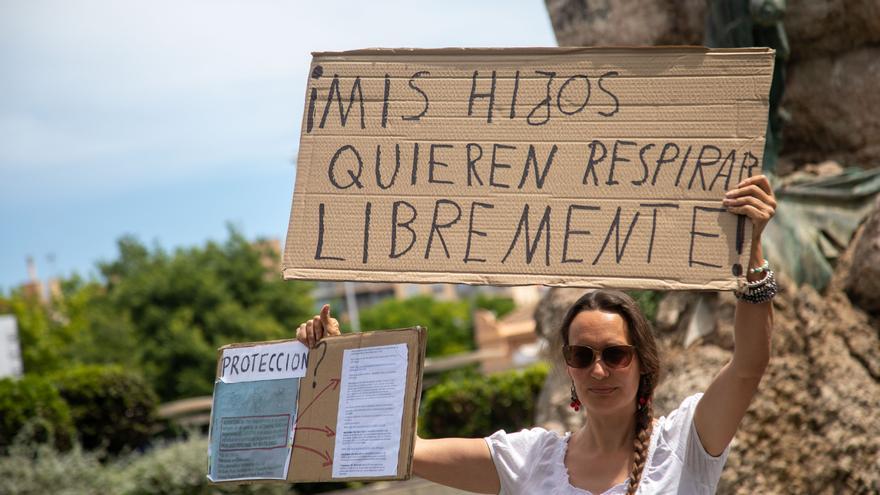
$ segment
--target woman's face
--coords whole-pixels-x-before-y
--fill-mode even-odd
[[[632,413],[635,409],[635,400],[638,390],[640,375],[640,367],[637,354],[628,365],[622,368],[610,368],[600,359],[595,360],[591,365],[585,368],[566,367],[575,385],[578,397],[589,414]],[[596,310],[589,310],[580,312],[573,320],[569,328],[569,344],[588,346],[598,351],[613,345],[631,345],[625,320],[619,314]]]

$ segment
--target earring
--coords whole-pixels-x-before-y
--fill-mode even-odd
[[[571,400],[570,407],[577,412],[581,407],[581,403],[577,396],[574,384],[572,382],[571,389]]]
[[[650,388],[649,380],[647,375],[643,375],[640,379],[639,394],[637,402],[637,411],[641,411],[648,403],[650,399],[649,393],[644,393],[643,390],[649,390]]]

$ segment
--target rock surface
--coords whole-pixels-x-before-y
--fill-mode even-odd
[[[845,282],[846,291],[855,304],[874,316],[880,317],[880,195],[874,205],[874,210],[860,230],[853,239],[854,248],[853,252],[852,267]]]
[[[685,0],[680,2],[623,0],[612,1],[608,0],[593,1],[589,0],[545,0],[559,46],[628,45],[702,45],[702,34],[704,30],[705,0]]]
[[[789,65],[783,106],[792,118],[785,126],[783,136],[783,152],[799,162],[819,161],[827,159],[835,159],[846,164],[861,164],[867,167],[880,167],[880,93],[876,89],[880,81],[880,46],[860,48],[837,55],[806,59]]]
[[[785,21],[786,30],[790,41],[793,61],[837,54],[869,45],[880,43],[880,0],[788,0]]]
[[[705,28],[706,0],[686,0],[675,2],[663,0],[544,0],[560,46],[621,45],[703,44]],[[784,22],[791,49],[791,60],[796,61],[833,55],[867,46],[880,44],[880,0],[788,0]]]
[[[845,283],[847,292],[855,304],[867,312],[880,318],[880,197],[878,197],[873,211],[853,241],[854,248],[851,263],[852,265],[848,272]]]

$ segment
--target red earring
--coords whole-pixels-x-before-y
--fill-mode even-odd
[[[648,402],[648,398],[645,396],[641,396],[640,398],[639,396],[637,410],[641,411],[640,410],[645,407]]]
[[[581,403],[577,396],[577,394],[573,383],[572,382],[571,391],[571,401],[570,406],[575,412],[579,411],[581,407]]]

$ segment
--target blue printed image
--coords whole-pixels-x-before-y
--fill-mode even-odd
[[[300,378],[233,383],[215,382],[209,449],[209,479],[213,481],[223,481],[245,479],[286,479],[292,444],[292,430],[296,416],[296,404]]]

